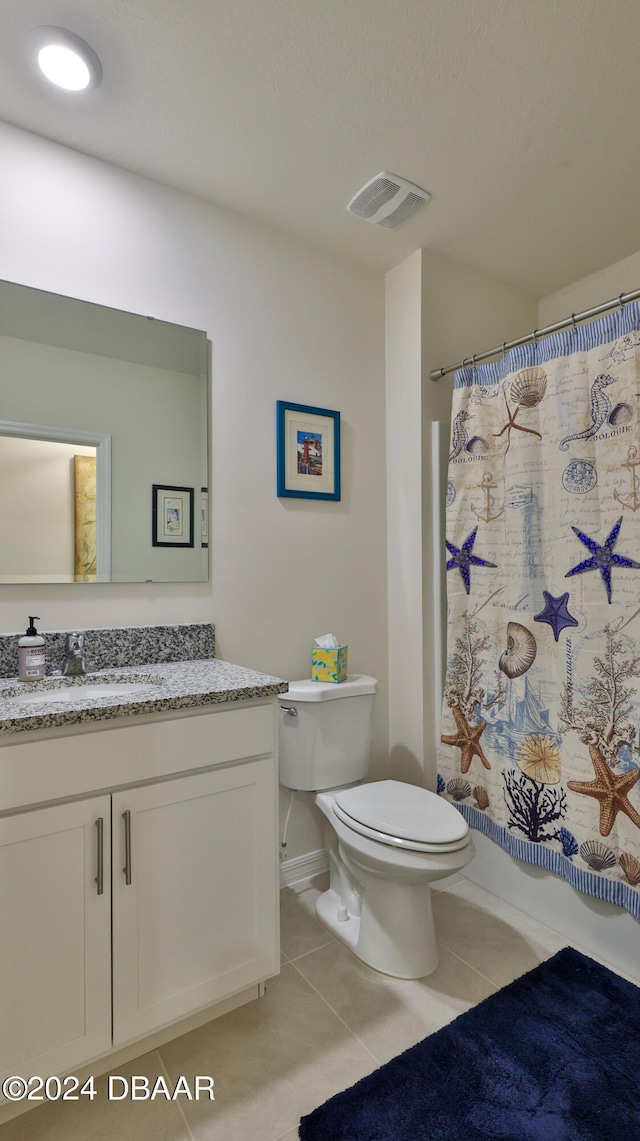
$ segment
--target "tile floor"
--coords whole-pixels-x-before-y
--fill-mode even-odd
[[[448,1022],[567,944],[564,938],[460,876],[454,876],[434,892],[434,911],[440,946],[440,965],[434,974],[421,981],[401,981],[382,976],[361,964],[313,916],[318,889],[285,889],[281,894],[282,928],[282,972],[267,984],[267,995],[117,1069],[122,1074],[164,1075],[171,1088],[179,1074],[214,1076],[216,1101],[107,1102],[105,1077],[97,1080],[98,1096],[92,1103],[51,1103],[0,1126],[0,1141],[296,1141],[299,1117]]]

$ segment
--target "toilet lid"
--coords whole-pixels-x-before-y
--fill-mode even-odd
[[[461,813],[448,802],[428,790],[401,782],[389,780],[351,787],[333,794],[336,815],[356,831],[386,843],[415,850],[432,851],[452,851],[464,846],[469,840],[469,827]]]

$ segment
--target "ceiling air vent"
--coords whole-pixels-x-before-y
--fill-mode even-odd
[[[349,212],[366,221],[388,228],[393,228],[401,224],[417,211],[431,197],[428,192],[402,178],[387,172],[381,172],[360,189],[348,204],[346,208]]]

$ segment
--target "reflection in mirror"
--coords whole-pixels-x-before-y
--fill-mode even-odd
[[[97,562],[96,499],[96,448],[77,443],[65,443],[33,435],[23,438],[3,433],[0,426],[0,486],[6,489],[3,507],[3,540],[0,546],[0,583],[96,581],[98,576]],[[102,568],[101,580],[108,581],[108,574]]]
[[[4,493],[0,500],[0,582],[206,581],[208,574],[208,518],[200,519],[200,502],[206,502],[207,472],[208,373],[206,333],[5,282],[0,282],[0,479]],[[196,509],[193,545],[153,545],[153,485],[192,489]]]

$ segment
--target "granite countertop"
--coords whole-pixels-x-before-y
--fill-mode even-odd
[[[101,670],[78,678],[50,676],[36,682],[21,682],[15,678],[0,678],[0,735],[175,710],[187,709],[272,696],[287,692],[288,681],[213,658]],[[87,687],[134,684],[144,687],[129,693],[120,693],[95,697],[86,693]],[[67,691],[81,687],[77,699],[71,695],[62,702],[55,702],[54,691],[63,689]],[[22,697],[29,697],[28,703],[20,704]]]

